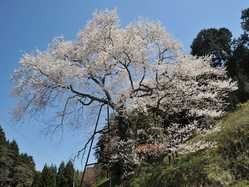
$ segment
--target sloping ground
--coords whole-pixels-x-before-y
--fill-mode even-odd
[[[130,182],[131,186],[138,187],[182,187],[180,186],[199,187],[207,186],[214,187],[224,186],[241,187],[249,187],[249,102],[248,102],[238,107],[236,111],[228,114],[218,123],[214,129],[203,135],[199,135],[195,137],[182,147],[178,154],[170,158],[166,157],[163,162],[153,165],[145,163],[136,171],[136,175]]]

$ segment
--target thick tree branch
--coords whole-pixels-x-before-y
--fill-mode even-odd
[[[97,97],[96,96],[84,93],[78,91],[73,88],[71,84],[69,87],[69,88],[72,92],[82,97],[83,98],[89,98],[90,100],[97,101],[104,104],[109,104],[109,103],[106,99]]]
[[[106,79],[102,79],[102,82],[101,82],[96,78],[93,76],[89,77],[100,87],[106,96],[108,101],[110,101],[108,102],[112,101],[111,95],[110,94],[105,87],[104,83],[105,81],[104,80]]]
[[[70,89],[73,93],[78,95],[83,98],[87,98],[91,100],[88,102],[90,102],[89,106],[92,102],[96,101],[100,103],[109,105],[111,108],[116,110],[117,108],[115,104],[115,103],[104,98],[100,98],[93,95],[88,94],[80,92],[76,90],[72,87],[72,85],[69,86]],[[80,103],[87,105],[86,103],[82,102]]]

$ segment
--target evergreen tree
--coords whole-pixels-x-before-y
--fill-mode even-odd
[[[74,183],[75,187],[80,187],[80,184],[82,173],[77,170],[75,170],[74,177]]]
[[[2,128],[0,126],[0,186],[12,186],[16,187],[21,186],[31,186],[32,183],[35,170],[35,165],[32,157],[27,155],[28,154],[19,154],[19,149],[17,144],[14,140],[10,142],[6,140],[4,132]]]
[[[199,32],[197,36],[193,41],[191,47],[191,54],[194,55],[199,56],[203,56],[212,55],[213,57],[213,65],[216,66],[220,66],[228,60],[231,55],[232,34],[228,29],[224,28],[217,29],[213,28],[208,28],[210,29],[204,29]]]
[[[238,82],[238,86],[239,88],[237,96],[238,96],[238,100],[241,102],[246,102],[249,98],[249,65],[248,61],[249,57],[249,8],[246,9],[242,11],[241,20],[241,26],[244,32],[241,35],[238,39],[234,40],[233,45],[233,54],[226,65],[230,76]]]
[[[8,143],[5,138],[5,134],[2,128],[0,126],[0,186],[6,186],[10,185],[12,181],[11,176],[11,169],[13,165],[14,161],[13,162],[13,157],[14,157],[11,150],[9,148]]]
[[[0,127],[0,145],[5,144],[6,141],[5,134],[1,126]]]
[[[56,167],[52,165],[52,166],[49,167],[49,165],[48,167],[46,163],[42,171],[41,176],[41,187],[56,187],[56,176],[57,170],[56,172]]]
[[[242,21],[241,24],[242,29],[246,32],[249,32],[249,8],[245,9],[242,11],[241,18]]]
[[[64,175],[65,163],[63,162],[61,162],[60,166],[59,166],[56,178],[56,185],[57,187],[61,187],[65,186],[66,182]]]
[[[33,183],[32,183],[31,187],[41,187],[41,173],[38,171],[36,171],[33,179]]]
[[[69,163],[68,161],[65,167],[63,174],[65,178],[66,182],[66,186],[64,187],[73,187],[74,179],[74,169],[73,164],[70,160]]]
[[[30,160],[30,157],[25,154],[23,154],[19,156],[18,159],[15,164],[13,171],[13,182],[14,186],[31,186],[33,182],[34,174],[35,173],[34,162]]]
[[[73,184],[75,183],[74,187],[78,187],[80,182],[80,171],[75,173],[72,161],[68,161],[66,165],[63,161],[60,165],[58,169],[58,174],[56,167],[52,165],[50,166],[45,165],[42,172],[35,171],[35,164],[32,157],[24,153],[19,153],[19,149],[17,144],[15,140],[10,142],[6,140],[5,134],[3,130],[0,125],[0,187],[44,187],[73,187]]]
[[[9,145],[10,149],[17,155],[19,154],[19,149],[17,144],[15,140],[13,140]]]

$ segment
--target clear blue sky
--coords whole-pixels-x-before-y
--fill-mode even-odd
[[[14,107],[16,100],[10,96],[12,84],[10,78],[11,74],[18,66],[18,61],[24,52],[30,52],[36,49],[46,49],[49,42],[56,36],[64,35],[66,39],[73,39],[77,33],[90,18],[93,11],[97,9],[117,8],[121,20],[121,24],[125,25],[136,18],[141,16],[152,19],[159,20],[175,38],[183,43],[185,51],[189,52],[189,47],[193,39],[202,28],[217,27],[226,27],[232,31],[235,36],[238,36],[240,32],[240,14],[242,9],[249,7],[249,0],[144,0],[43,0],[0,0],[0,101],[0,124],[4,129],[9,139],[16,139],[21,151],[32,155],[36,163],[37,168],[41,169],[45,162],[58,164],[61,160],[67,160],[71,158],[72,154],[76,152],[89,134],[85,131],[85,127],[75,130],[66,129],[62,140],[55,137],[47,136],[44,133],[45,124],[40,121],[28,120],[21,124],[14,124],[11,119],[10,112]]]

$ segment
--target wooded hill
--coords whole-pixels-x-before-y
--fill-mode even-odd
[[[0,126],[0,187],[74,187],[78,187],[80,182],[81,174],[80,172],[74,169],[73,163],[70,160],[66,163],[62,162],[58,168],[54,165],[48,166],[46,163],[41,171],[37,171],[35,168],[35,164],[32,157],[24,153],[20,153],[17,143],[14,140],[10,142],[6,139],[5,134],[2,128]],[[91,186],[96,180],[96,178],[92,172],[87,172],[86,177],[85,186]]]
[[[33,181],[33,179],[35,172],[35,165],[32,157],[26,154],[20,153],[19,150],[17,143],[13,140],[14,141],[10,142],[6,139],[5,134],[2,128],[0,126],[0,186],[2,187],[15,186],[31,186]]]

